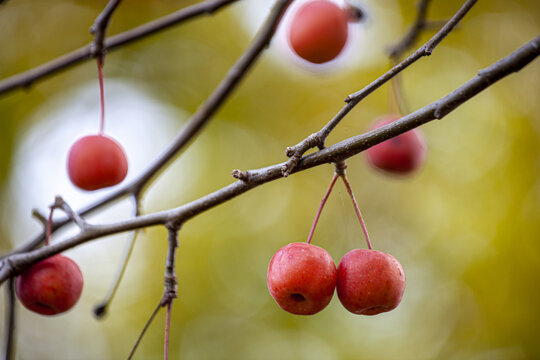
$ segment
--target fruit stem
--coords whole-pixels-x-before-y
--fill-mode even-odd
[[[172,302],[172,298],[171,300],[167,305],[166,319],[165,330],[164,354],[164,360],[168,360],[169,346],[170,323],[171,318]]]
[[[357,215],[362,227],[362,229],[364,233],[368,248],[371,250],[372,248],[368,232],[362,215],[355,198],[350,184],[347,178],[345,173],[344,173],[340,175],[347,189],[347,191],[351,198]]]
[[[321,202],[317,212],[313,223],[309,234],[308,236],[307,243],[310,244],[317,224],[323,208],[333,188],[338,177],[339,176],[335,173],[326,192]]]
[[[105,117],[105,105],[104,92],[103,69],[103,60],[101,57],[97,57],[98,79],[99,83],[100,95],[100,108],[101,112],[100,117],[100,124],[99,135],[103,135],[104,131]]]
[[[390,82],[388,85],[390,88],[388,95],[390,99],[390,113],[397,114],[401,117],[408,112],[405,106],[400,80],[399,75],[396,75]]]

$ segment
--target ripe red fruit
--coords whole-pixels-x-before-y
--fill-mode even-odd
[[[405,287],[405,276],[402,266],[392,255],[379,251],[363,249],[356,249],[347,253],[341,260],[338,266],[337,287],[338,296],[344,307],[352,313],[364,315],[374,315],[392,310],[398,306],[402,298]]]
[[[289,44],[297,55],[310,62],[319,64],[327,62],[336,58],[344,48],[348,38],[348,23],[349,19],[346,11],[331,1],[325,0],[315,0],[302,5],[292,17],[288,31],[288,36]]]
[[[419,168],[424,163],[427,147],[423,135],[419,129],[414,129],[405,133],[376,145],[366,150],[367,158],[369,163],[376,168],[390,173],[401,174],[407,174]],[[379,120],[372,126],[370,130],[377,129],[400,118],[393,115],[389,117],[385,117]]]
[[[125,178],[128,168],[127,160],[124,151],[119,143],[107,136],[99,134],[82,137],[73,144],[68,155],[67,166],[69,177],[73,184],[82,189],[87,190],[95,190],[115,185],[119,183]]]
[[[28,309],[34,312],[44,315],[54,315],[65,312],[73,307],[76,303],[81,295],[83,284],[83,279],[81,271],[75,262],[69,258],[62,255],[55,255],[31,266],[16,278],[15,289],[17,296],[23,305]]]
[[[298,242],[289,244],[276,252],[270,262],[267,275],[267,284],[271,295],[280,307],[286,311],[299,315],[311,315],[323,310],[329,303],[335,290],[337,271],[332,258],[326,250],[311,244]]]

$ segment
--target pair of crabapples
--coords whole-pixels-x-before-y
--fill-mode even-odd
[[[288,312],[299,315],[311,315],[323,310],[330,302],[336,289],[340,301],[347,310],[355,314],[366,315],[374,315],[392,310],[398,306],[402,298],[405,286],[405,278],[403,269],[399,262],[391,255],[380,251],[361,249],[355,249],[347,253],[341,260],[337,268],[328,252],[320,247],[306,243],[291,243],[276,252],[270,262],[267,275],[267,283],[270,294],[281,308]]]

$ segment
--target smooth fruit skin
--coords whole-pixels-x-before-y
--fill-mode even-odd
[[[401,264],[391,255],[380,251],[363,249],[354,249],[346,254],[341,260],[337,269],[337,290],[338,296],[343,306],[352,313],[363,315],[374,315],[392,310],[398,306],[402,298],[405,287],[405,276]]]
[[[291,21],[288,33],[288,39],[291,47],[297,55],[310,62],[318,64],[324,63],[334,59],[339,55],[345,46],[348,38],[348,17],[347,12],[331,1],[323,0],[315,0],[302,5],[294,15]]]
[[[327,251],[314,245],[296,242],[287,245],[276,252],[270,262],[267,275],[267,283],[270,294],[282,309],[293,314],[302,315],[311,315],[323,310],[331,300],[335,290],[337,271],[333,260]]]
[[[17,296],[23,305],[28,309],[34,312],[44,315],[54,315],[62,313],[72,308],[78,300],[81,294],[83,286],[83,279],[81,271],[75,262],[69,258],[62,255],[55,255],[31,266],[16,278],[15,287]]]
[[[389,173],[400,174],[407,174],[412,172],[419,168],[423,163],[425,159],[427,148],[425,140],[423,135],[419,129],[414,129],[405,133],[376,145],[366,150],[368,162],[375,168]],[[382,127],[400,118],[396,116],[385,117],[377,121],[370,130]]]
[[[128,169],[128,165],[125,153],[120,144],[113,139],[107,136],[99,134],[82,137],[73,144],[68,155],[67,166],[69,178],[74,185],[84,190],[95,190],[115,185],[119,183],[125,178]]]

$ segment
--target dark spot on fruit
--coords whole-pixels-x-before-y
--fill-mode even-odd
[[[293,293],[292,295],[291,293],[291,298],[296,302],[302,302],[306,300],[306,298],[301,294],[297,293]]]
[[[37,306],[44,309],[53,309],[50,306],[41,302],[36,302],[36,306]]]

